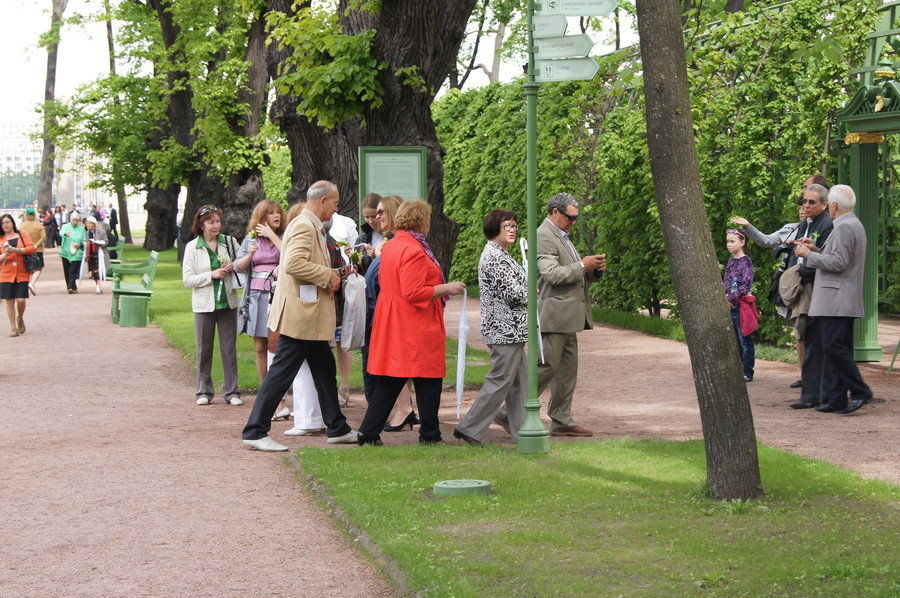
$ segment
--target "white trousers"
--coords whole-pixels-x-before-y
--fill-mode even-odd
[[[292,384],[293,398],[293,407],[294,427],[304,429],[321,429],[326,427],[323,420],[316,390],[309,366],[305,360]],[[270,367],[275,354],[267,351],[267,362]]]

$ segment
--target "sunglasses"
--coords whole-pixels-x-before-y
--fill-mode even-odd
[[[816,205],[822,203],[817,200],[811,199],[808,200],[802,199],[798,201],[798,205],[802,206],[805,205]]]
[[[216,207],[207,207],[209,208],[205,208],[199,212],[199,216],[204,216],[212,212],[219,212],[219,209]]]
[[[566,217],[569,222],[574,222],[578,219],[578,215],[571,215],[563,211],[559,211],[557,208],[558,213]]]

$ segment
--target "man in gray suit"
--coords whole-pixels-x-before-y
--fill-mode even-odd
[[[567,192],[553,195],[548,202],[548,216],[537,229],[538,315],[543,346],[544,363],[538,366],[538,395],[551,385],[551,394],[547,412],[552,421],[550,429],[551,436],[592,436],[593,432],[575,424],[572,414],[572,402],[577,379],[578,361],[577,333],[593,327],[587,283],[597,280],[606,266],[605,255],[592,255],[581,258],[568,236],[579,214],[578,201]],[[495,421],[509,432],[505,406]]]
[[[821,412],[852,413],[873,399],[872,391],[863,380],[852,355],[853,345],[853,320],[864,316],[863,294],[863,280],[867,239],[863,225],[854,212],[856,198],[852,189],[845,185],[835,185],[829,192],[829,208],[834,228],[824,249],[818,248],[810,238],[797,239],[796,255],[806,259],[806,265],[817,270],[809,313],[818,327],[818,339],[825,362],[821,383],[820,399],[828,402],[816,408]]]

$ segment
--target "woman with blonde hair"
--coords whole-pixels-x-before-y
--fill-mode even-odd
[[[276,270],[280,261],[281,236],[287,224],[284,210],[278,202],[264,199],[255,206],[249,221],[246,235],[237,253],[235,269],[246,274],[245,295],[242,299],[242,303],[247,309],[246,327],[241,332],[253,337],[257,370],[260,383],[264,379],[268,369],[268,357],[269,334],[267,326],[269,306],[277,278]]]
[[[368,372],[378,376],[358,437],[359,444],[381,444],[380,434],[399,395],[409,379],[413,381],[421,419],[419,438],[421,445],[441,442],[438,417],[442,382],[446,373],[445,352],[446,334],[443,317],[446,297],[460,294],[466,289],[463,282],[445,282],[442,270],[426,240],[430,228],[431,206],[423,200],[411,200],[402,204],[392,222],[397,229],[394,238],[385,245],[381,255],[379,282],[381,289],[375,312],[371,337],[372,345],[368,358]]]

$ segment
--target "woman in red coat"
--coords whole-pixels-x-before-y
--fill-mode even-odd
[[[438,422],[438,412],[442,382],[446,373],[445,352],[446,335],[443,318],[445,297],[462,293],[466,285],[460,282],[444,283],[442,271],[425,239],[430,226],[431,206],[422,200],[410,200],[401,206],[395,216],[396,235],[383,249],[379,274],[380,293],[375,311],[367,367],[369,373],[378,376],[367,411],[359,430],[358,444],[381,444],[380,435],[400,392],[409,378],[413,380],[421,420],[420,443],[435,443],[441,440]]]
[[[25,333],[24,313],[28,296],[28,286],[30,275],[25,266],[24,254],[31,254],[35,253],[35,247],[27,233],[18,229],[14,219],[10,214],[5,214],[0,217],[0,299],[5,300],[7,313],[11,328],[9,336],[15,337]]]

